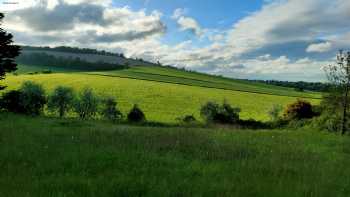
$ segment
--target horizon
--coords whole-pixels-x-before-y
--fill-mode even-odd
[[[224,0],[217,3],[208,0],[204,1],[197,1],[175,0],[170,3],[158,0],[119,0],[115,1],[105,0],[94,1],[88,0],[29,0],[25,1],[7,0],[0,0],[0,12],[5,12],[4,29],[13,33],[16,44],[36,46],[66,46],[110,51],[116,53],[123,53],[129,57],[143,58],[148,61],[157,62],[215,75],[222,75],[226,77],[263,80],[302,81],[325,81],[325,76],[322,67],[334,62],[335,53],[340,49],[346,49],[350,43],[350,27],[346,24],[350,17],[350,1],[340,0],[329,2],[325,0],[253,0],[248,3],[240,1],[228,1]]]

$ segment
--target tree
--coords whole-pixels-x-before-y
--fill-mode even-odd
[[[12,45],[13,41],[12,38],[13,38],[12,34],[8,33],[0,27],[0,80],[4,80],[6,73],[12,72],[16,70],[17,69],[17,65],[15,62],[15,57],[17,57],[20,53],[20,47],[15,45]],[[5,14],[0,13],[0,26],[1,24]],[[5,88],[4,86],[0,86],[0,90]]]
[[[74,96],[74,92],[72,88],[62,86],[58,86],[50,96],[49,94],[48,103],[48,109],[53,112],[58,111],[60,118],[64,117],[67,111],[68,112],[73,106]]]
[[[229,124],[233,124],[238,123],[240,119],[239,114],[241,110],[238,108],[233,107],[230,105],[225,101],[222,105],[220,105],[214,102],[208,102],[204,105],[201,108],[200,112],[201,116],[205,119],[207,123],[214,123]]]
[[[78,113],[80,118],[83,119],[87,119],[91,118],[96,115],[96,114],[98,110],[98,106],[99,100],[97,96],[96,97],[91,88],[85,88],[80,94],[78,98],[75,102],[74,107],[75,111]]]
[[[19,113],[25,113],[25,110],[21,103],[22,92],[21,92],[17,90],[10,90],[12,91],[5,92],[0,100],[0,110],[4,110],[8,112]]]
[[[140,123],[140,122],[144,122],[146,119],[146,118],[143,112],[138,106],[138,105],[135,104],[128,114],[128,116],[127,117],[129,122]]]
[[[286,120],[294,120],[309,119],[313,117],[314,115],[314,114],[311,103],[307,101],[299,99],[297,101],[293,103],[288,105],[285,110],[283,115]]]
[[[342,96],[342,121],[341,132],[343,136],[346,133],[347,129],[346,127],[348,119],[347,117],[348,115],[349,100],[350,82],[350,51],[348,52],[344,52],[340,50],[337,56],[337,64],[333,65],[329,65],[326,69],[327,76],[329,80],[333,85],[335,88],[336,92],[340,92]]]
[[[47,100],[46,99],[45,91],[41,85],[35,83],[30,81],[25,81],[22,85],[19,91],[21,92],[20,104],[23,108],[24,109],[26,114],[33,115],[39,115],[42,113]]]
[[[105,119],[113,121],[118,121],[122,119],[123,118],[123,114],[117,109],[117,103],[114,98],[107,98],[103,100],[103,107],[101,113]]]

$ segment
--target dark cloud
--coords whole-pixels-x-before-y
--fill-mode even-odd
[[[68,30],[74,27],[77,22],[102,25],[102,26],[106,25],[106,21],[103,20],[103,14],[104,8],[101,6],[83,3],[74,5],[63,3],[65,2],[61,2],[51,10],[46,8],[45,5],[38,5],[34,7],[30,7],[26,9],[17,10],[9,14],[9,17],[18,17],[30,28],[35,31],[40,31],[63,30]]]

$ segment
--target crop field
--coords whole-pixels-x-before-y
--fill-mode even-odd
[[[124,114],[131,108],[133,104],[138,104],[144,111],[148,120],[167,123],[174,123],[178,117],[192,114],[198,119],[200,119],[199,111],[201,106],[208,101],[213,101],[222,102],[225,100],[229,103],[242,109],[241,116],[244,119],[252,118],[265,121],[269,119],[267,113],[275,103],[284,106],[296,100],[298,96],[306,98],[316,105],[320,100],[307,97],[311,95],[318,99],[320,95],[315,93],[300,93],[289,89],[261,84],[255,85],[255,83],[239,82],[223,78],[217,78],[202,74],[184,72],[180,71],[174,72],[173,82],[168,81],[162,82],[163,79],[152,79],[148,76],[159,74],[165,75],[170,73],[169,69],[138,67],[129,70],[105,72],[104,75],[96,73],[63,73],[47,74],[8,76],[4,82],[11,89],[17,89],[23,81],[34,81],[43,85],[49,93],[57,85],[63,85],[72,87],[78,91],[86,87],[91,87],[98,94],[102,96],[112,96],[117,98],[118,104]],[[139,75],[133,79],[130,74],[136,70],[140,73],[146,73],[145,79],[141,79]],[[198,83],[205,83],[212,86],[207,87],[196,84],[197,80],[202,80]],[[182,78],[192,78],[194,81],[187,81],[186,84],[176,83],[186,81]],[[232,90],[223,88],[220,86],[233,87]],[[126,76],[118,77],[119,73]],[[237,88],[243,89],[238,91]]]
[[[64,197],[121,196],[248,196],[293,197],[297,196],[324,197],[334,196],[341,197],[348,197],[350,192],[350,139],[333,134],[309,130],[290,131],[286,130],[257,131],[224,129],[182,128],[173,127],[167,128],[128,126],[96,121],[63,120],[44,118],[34,118],[9,114],[0,114],[1,131],[0,136],[0,196],[13,197],[21,196],[30,197]]]
[[[312,92],[298,92],[293,89],[289,88],[274,86],[261,83],[245,81],[243,80],[231,79],[218,76],[209,75],[200,73],[190,72],[174,69],[164,67],[154,66],[140,66],[138,67],[133,67],[129,69],[113,71],[99,72],[93,72],[88,74],[94,74],[108,76],[112,76],[123,77],[153,81],[173,83],[194,86],[206,87],[211,88],[240,91],[266,94],[286,96],[296,97],[311,98],[320,98],[320,94]]]

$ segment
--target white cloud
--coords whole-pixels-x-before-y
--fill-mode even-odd
[[[266,0],[262,9],[250,14],[234,24],[228,29],[222,30],[204,29],[196,19],[187,16],[189,11],[185,9],[176,9],[171,17],[177,22],[181,31],[190,31],[201,38],[205,37],[211,42],[203,47],[196,46],[196,41],[186,40],[173,45],[164,44],[159,38],[166,30],[166,26],[162,20],[162,13],[157,11],[149,12],[143,10],[135,11],[128,7],[113,7],[110,0],[66,0],[62,1],[52,0],[46,1],[40,0],[45,3],[40,5],[29,1],[20,9],[11,9],[5,17],[5,28],[15,33],[15,40],[20,43],[39,45],[65,45],[123,51],[130,56],[135,56],[154,61],[159,60],[163,63],[214,73],[223,74],[229,76],[249,78],[270,78],[301,79],[301,78],[317,80],[322,78],[321,67],[328,63],[327,60],[307,58],[311,55],[319,55],[330,54],[330,50],[347,47],[350,43],[350,28],[348,24],[350,17],[350,0]],[[297,55],[292,57],[291,43],[303,43],[302,48],[298,51]],[[260,53],[253,55],[246,55],[262,49],[267,49]],[[271,45],[278,46],[270,50]],[[318,52],[311,54],[306,52]]]
[[[321,53],[330,51],[332,48],[332,43],[328,42],[323,42],[325,43],[321,43],[313,44],[309,45],[307,49],[305,50],[310,53],[313,52]]]
[[[127,7],[116,8],[114,7],[106,7],[102,5],[98,5],[87,0],[79,0],[66,2],[62,1],[55,2],[51,0],[48,1],[43,1],[32,6],[12,11],[6,14],[4,22],[4,27],[15,34],[17,42],[30,44],[51,45],[58,45],[65,44],[82,46],[91,44],[96,45],[100,42],[105,43],[120,42],[124,41],[139,40],[161,35],[166,31],[166,26],[161,20],[162,13],[155,11],[147,15],[144,10],[134,11]],[[42,42],[36,43],[30,43],[39,39],[40,37]],[[28,34],[32,38],[28,40]],[[108,1],[99,1],[108,3]]]
[[[179,25],[181,31],[185,31],[188,30],[192,32],[197,36],[200,37],[202,36],[204,32],[199,24],[195,19],[190,17],[184,16],[187,11],[185,9],[179,8],[175,10],[172,17],[173,19],[177,20],[177,24]]]

